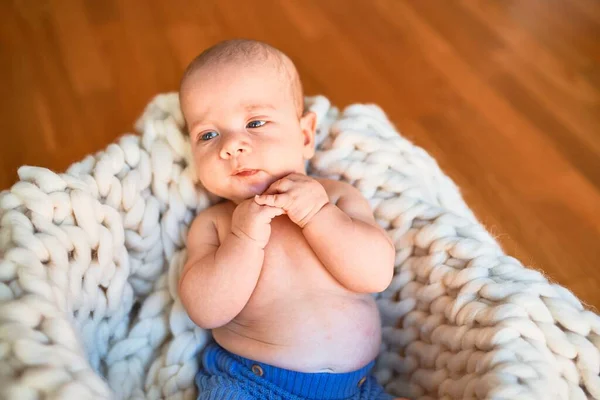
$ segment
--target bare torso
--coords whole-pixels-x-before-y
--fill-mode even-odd
[[[374,359],[379,351],[381,337],[379,313],[372,295],[353,293],[336,281],[319,260],[306,241],[299,227],[293,223],[285,215],[273,219],[270,241],[265,249],[265,259],[256,288],[243,310],[229,323],[213,330],[214,339],[226,349],[241,356],[287,369],[305,372],[346,372],[358,369]],[[220,208],[217,219],[218,234],[222,241],[230,230],[231,217],[235,204],[228,202],[215,206]]]

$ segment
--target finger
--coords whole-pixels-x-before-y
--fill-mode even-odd
[[[296,173],[292,173],[285,177],[295,182],[304,182],[313,180],[313,178],[304,174]]]
[[[286,177],[281,179],[280,179],[275,182],[269,186],[269,188],[263,193],[267,194],[282,193],[286,192],[294,185],[294,181],[291,180]]]
[[[292,173],[275,182],[266,190],[265,190],[264,194],[270,194],[288,192],[292,190],[300,185],[305,183],[316,182],[314,178],[303,174],[297,173]]]
[[[312,182],[317,180],[312,177],[304,174],[296,173],[292,173],[281,179],[286,179],[290,181],[295,186],[299,184]]]
[[[274,207],[277,207],[285,209],[290,202],[290,195],[287,193],[276,193],[274,194],[265,194],[256,196],[255,200],[258,204],[262,205],[266,205]]]
[[[281,209],[281,208],[269,206],[265,205],[266,206],[261,206],[260,213],[265,216],[269,219],[272,219],[285,213],[285,210]]]
[[[262,206],[266,206],[277,207],[277,203],[276,205],[275,200],[277,194],[261,194],[263,195],[259,195],[255,196],[255,202],[260,205]]]

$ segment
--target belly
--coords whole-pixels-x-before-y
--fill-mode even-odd
[[[369,295],[352,293],[339,284],[328,272],[301,237],[297,237],[293,247],[279,246],[275,243],[269,243],[261,276],[253,294],[242,312],[227,325],[213,330],[214,339],[226,349],[241,356],[287,369],[305,372],[330,371],[335,372],[346,372],[358,369],[374,359],[379,352],[381,339],[380,317],[374,299]]]

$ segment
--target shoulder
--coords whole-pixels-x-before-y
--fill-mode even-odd
[[[195,217],[192,224],[209,221],[214,221],[215,223],[217,219],[226,213],[227,204],[223,202],[222,203],[218,203],[204,209],[199,212]]]
[[[376,225],[370,205],[367,199],[363,196],[361,192],[353,186],[345,182],[326,179],[317,179],[323,186],[328,194],[331,203],[335,205],[353,219],[357,219],[372,225]]]
[[[194,219],[191,224],[189,232],[189,237],[197,237],[211,234],[217,234],[219,230],[219,226],[223,226],[224,219],[230,218],[232,210],[232,206],[226,202],[221,202],[205,209],[199,212]]]
[[[327,193],[332,203],[335,204],[342,198],[355,197],[363,197],[359,190],[358,190],[353,186],[345,182],[341,181],[323,178],[317,178],[317,181],[323,186]]]

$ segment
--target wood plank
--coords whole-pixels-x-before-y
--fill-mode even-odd
[[[234,37],[248,37],[267,41],[286,52],[296,62],[308,95],[324,94],[339,108],[358,101],[378,103],[405,136],[425,148],[460,186],[468,203],[508,252],[572,289],[591,305],[600,306],[600,273],[596,265],[600,257],[600,41],[600,2],[596,0],[508,0],[500,2],[481,0],[379,0],[375,1],[313,0],[296,1],[192,0],[38,0],[0,0],[0,78],[4,96],[0,97],[0,119],[4,134],[0,136],[0,183],[4,189],[15,180],[17,167],[26,163],[61,170],[130,130],[134,122],[153,95],[177,89],[181,73],[191,59],[216,41]]]
[[[483,3],[484,6],[471,0],[466,0],[461,3],[482,21],[490,21],[489,25],[508,45],[507,51],[498,51],[494,56],[496,63],[501,64],[502,70],[510,73],[535,96],[536,101],[541,103],[547,108],[585,144],[594,148],[598,147],[596,129],[600,123],[600,93],[595,85],[590,82],[588,74],[576,70],[569,66],[567,60],[557,58],[517,24],[504,16],[489,2]]]
[[[560,103],[557,107],[537,105],[549,99],[547,88],[552,84],[535,86],[536,80],[513,78],[523,76],[527,77],[526,72],[529,66],[521,61],[518,56],[514,56],[513,48],[506,48],[488,28],[458,7],[448,7],[441,9],[429,1],[411,3],[412,7],[438,32],[447,40],[475,73],[495,88],[497,92],[507,99],[516,110],[523,113],[563,151],[569,161],[578,167],[593,184],[600,185],[600,147],[595,138],[596,134],[592,128],[600,123],[597,113],[593,112],[591,107],[577,108],[577,112],[563,112],[565,105]],[[575,130],[567,129],[553,114],[561,115]],[[528,89],[533,86],[535,93],[530,94]],[[524,111],[524,107],[530,108],[531,112]],[[500,63],[499,58],[509,59]],[[511,71],[502,71],[502,67]],[[453,24],[458,21],[458,28]],[[567,118],[573,115],[578,118]],[[486,60],[484,66],[481,60]],[[569,147],[565,142],[571,142]],[[482,15],[478,14],[483,19]]]
[[[52,0],[50,13],[53,20],[53,26],[57,36],[60,54],[66,68],[71,84],[78,95],[83,95],[94,92],[111,90],[112,85],[111,76],[105,66],[102,55],[98,50],[98,46],[93,29],[88,20],[85,8],[80,0]]]
[[[592,239],[586,248],[586,254],[569,256],[572,262],[578,256],[577,266],[586,265],[592,269],[593,259],[599,255],[593,245],[599,232],[600,220],[598,209],[600,198],[597,189],[574,170],[558,150],[548,142],[543,132],[521,116],[519,111],[490,88],[471,66],[456,54],[452,45],[426,21],[426,17],[413,10],[414,3],[404,3],[378,0],[374,4],[400,29],[411,30],[428,43],[423,53],[445,74],[453,88],[473,110],[465,113],[456,102],[453,108],[420,120],[432,134],[438,134],[449,121],[439,116],[460,114],[461,128],[438,137],[445,140],[450,136],[464,139],[454,152],[463,156],[453,165],[463,171],[467,168],[475,168],[482,177],[483,182],[477,185],[479,190],[486,190],[491,181],[484,177],[489,173],[495,176],[494,180],[504,185],[494,191],[517,193],[522,202],[511,202],[509,218],[529,224],[546,222],[542,219],[540,206],[551,203],[565,211],[552,217],[551,226],[538,230],[533,226],[527,230],[530,240],[521,239],[537,257],[536,264],[541,260],[545,270],[559,273],[563,264],[555,257],[547,258],[546,254],[554,254],[557,245],[554,235],[561,235],[561,239],[568,241],[572,233],[556,230],[557,225],[585,227],[581,237]],[[570,212],[573,202],[581,200],[570,197],[573,192],[586,193],[583,202],[576,207],[576,219]],[[474,122],[482,118],[487,122],[481,128],[471,132]],[[502,212],[501,205],[490,205],[488,212],[497,214]],[[518,235],[523,227],[514,227],[509,230],[510,235]],[[530,159],[538,160],[537,165],[528,165]],[[545,246],[539,248],[540,235]],[[541,231],[552,233],[546,236],[541,235]],[[468,163],[478,159],[474,166]],[[441,122],[431,125],[431,120]]]

